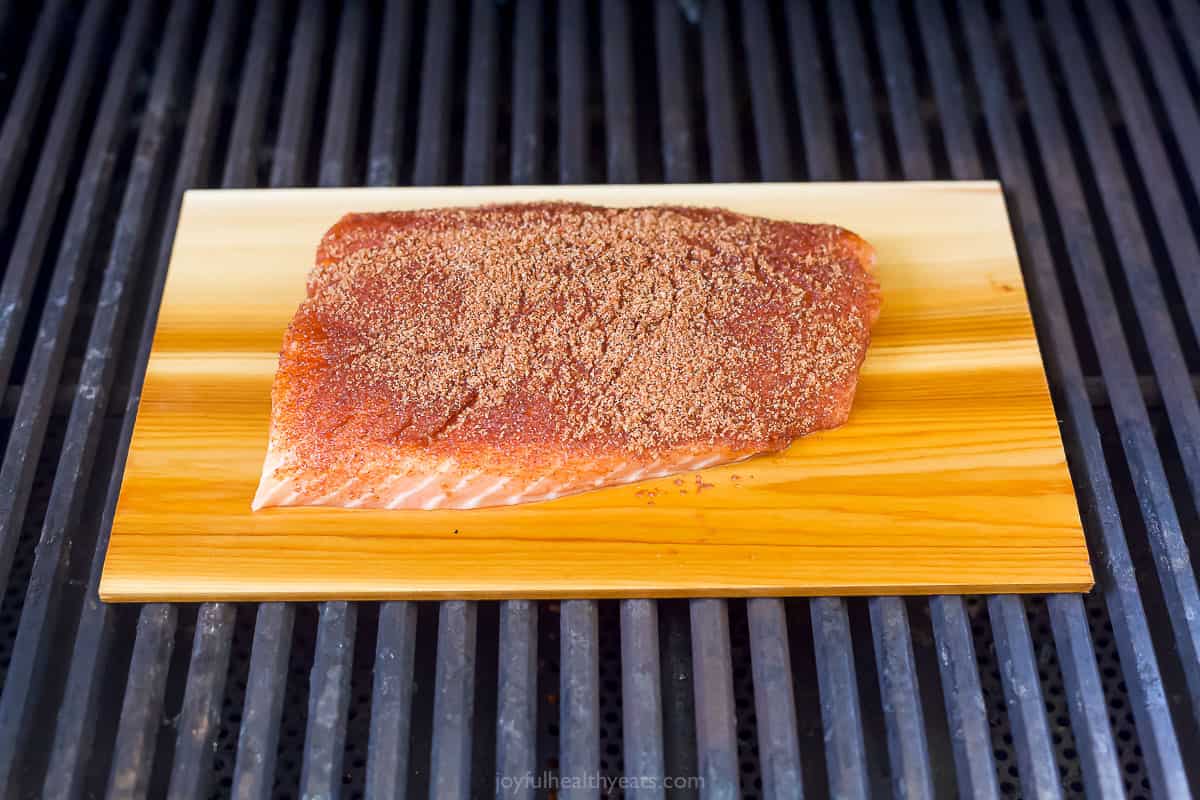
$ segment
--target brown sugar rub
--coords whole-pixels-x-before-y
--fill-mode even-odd
[[[660,207],[621,209],[560,203],[346,215],[322,239],[304,299],[285,336],[274,388],[270,450],[256,505],[346,505],[437,508],[525,502],[780,450],[799,436],[845,423],[880,302],[869,243],[839,227],[775,221],[715,209]]]

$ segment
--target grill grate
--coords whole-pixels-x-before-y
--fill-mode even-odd
[[[1182,758],[1200,739],[1200,601],[1195,578],[1200,502],[1200,7],[1195,0],[743,2],[462,0],[445,3],[191,0],[162,7],[144,0],[0,4],[0,444],[0,793],[14,797],[549,796],[508,778],[551,776],[563,798],[598,794],[570,786],[572,777],[701,777],[678,796],[1185,797],[1200,790],[1200,765]],[[562,602],[102,606],[94,594],[161,287],[182,189],[198,186],[981,178],[1003,181],[1097,572],[1097,590],[1081,596]],[[661,797],[661,790],[625,786],[626,797]]]

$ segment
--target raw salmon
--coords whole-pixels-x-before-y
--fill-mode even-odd
[[[785,448],[797,437],[845,423],[880,304],[870,244],[840,227],[767,220],[722,210],[667,206],[624,209],[557,203],[347,215],[322,238],[303,300],[285,335],[273,388],[268,451],[253,507],[312,505],[402,509],[469,508],[524,503],[721,464]]]

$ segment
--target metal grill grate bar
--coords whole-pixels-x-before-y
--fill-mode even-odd
[[[828,78],[814,31],[812,7],[799,3],[789,3],[786,8],[790,47],[792,58],[792,73],[804,137],[805,163],[808,179],[815,181],[836,180],[839,169],[833,122],[829,107]]]
[[[276,63],[280,59],[276,49],[280,43],[280,0],[264,0],[255,13],[234,116],[221,186],[232,188],[254,186],[257,182],[259,148],[265,123],[268,100]]]
[[[417,148],[413,182],[417,185],[437,185],[447,183],[448,167],[447,143],[449,139],[451,76],[451,63],[452,3],[435,3],[430,9],[427,21],[421,78]]]
[[[797,727],[792,665],[789,649],[785,603],[777,598],[758,598],[747,601],[747,613],[750,638],[756,714],[759,731],[758,744],[764,794],[770,797],[799,798],[803,796],[802,772]]]
[[[536,649],[539,608],[535,601],[508,601],[500,604],[496,748],[496,773],[498,777],[535,775],[537,768],[537,677],[538,669]],[[535,795],[533,783],[517,783],[506,785],[502,783],[497,789],[496,797],[508,800],[527,800]]]
[[[1036,662],[1032,649],[1029,628],[1023,605],[1019,597],[1009,595],[988,597],[988,609],[1010,718],[1014,725],[1020,776],[1025,795],[1041,798],[1061,797],[1061,789],[1047,726]]]
[[[587,66],[587,19],[583,0],[561,0],[557,8],[557,45],[556,52],[558,64],[558,150],[559,182],[565,184],[586,183],[588,172],[588,118],[587,113],[588,91]]]
[[[342,769],[350,695],[350,681],[358,608],[356,604],[340,601],[320,604],[315,653],[309,681],[307,728],[305,733],[303,767],[300,780],[301,794],[307,797],[338,797],[342,783]]]
[[[890,103],[892,127],[901,158],[901,169],[907,180],[931,180],[934,176],[931,154],[917,98],[912,66],[912,55],[905,40],[905,33],[897,4],[884,0],[875,0],[872,4],[875,34],[883,66],[884,78]]]
[[[691,656],[690,615],[686,602],[664,602],[659,604],[660,614],[660,636],[663,683],[663,753],[665,774],[675,776],[699,775],[694,689],[695,683]],[[695,790],[687,791],[686,787],[679,792],[683,797],[697,796]]]
[[[561,654],[560,658],[561,686],[559,699],[560,713],[560,762],[559,771],[563,781],[561,795],[569,799],[590,797],[595,793],[588,789],[587,780],[598,773],[600,757],[599,726],[598,610],[594,600],[572,600],[561,602],[560,622]]]
[[[893,788],[897,796],[912,797],[934,797],[929,754],[908,617],[903,598],[879,597],[868,600],[887,734],[888,750],[891,763]]]
[[[951,175],[957,179],[978,179],[984,175],[979,152],[966,114],[967,104],[959,63],[947,28],[945,14],[937,3],[922,4],[917,10],[917,20],[922,44],[921,53],[926,60],[937,108],[937,115],[949,161]]]
[[[467,78],[466,117],[463,141],[463,183],[473,185],[489,184],[495,181],[494,171],[497,107],[496,77],[498,57],[497,50],[497,10],[494,3],[487,0],[475,0],[472,6],[469,50],[470,56]]]
[[[432,749],[430,770],[431,780],[431,798],[468,798],[471,782],[471,737],[474,721],[474,683],[476,652],[477,610],[475,601],[450,601],[441,603],[439,607]]]
[[[198,613],[182,708],[178,720],[178,728],[168,792],[171,798],[194,798],[206,796],[211,773],[215,743],[229,662],[236,608],[228,603],[212,603],[201,606]]]
[[[1200,7],[1192,0],[1173,0],[1171,7],[1177,27],[1181,30],[1181,39],[1187,49],[1191,62],[1193,71],[1200,72],[1200,48],[1197,41],[1200,37]]]
[[[705,9],[700,21],[701,49],[706,127],[709,149],[709,164],[712,180],[716,182],[740,181],[746,179],[741,137],[738,125],[739,115],[734,105],[734,91],[727,34],[729,26],[724,3],[710,3]]]
[[[659,82],[660,129],[665,180],[669,182],[688,182],[696,179],[695,150],[692,138],[693,116],[690,99],[684,90],[687,84],[683,39],[682,21],[673,0],[655,0],[656,51]]]
[[[793,178],[786,138],[788,128],[784,124],[776,56],[771,36],[767,5],[753,0],[743,0],[741,6],[744,47],[749,63],[751,97],[755,126],[758,160],[762,181],[789,180]]]
[[[354,159],[356,129],[365,70],[366,33],[365,0],[353,0],[343,5],[341,18],[338,24],[337,40],[333,68],[333,78],[329,89],[326,112],[326,123],[322,145],[318,184],[325,187],[343,186],[355,180]]]
[[[308,158],[310,133],[316,126],[314,111],[319,84],[325,15],[324,3],[304,2],[298,10],[287,63],[287,76],[283,94],[283,106],[280,117],[278,138],[273,152],[270,185],[275,188],[295,186],[302,182],[304,160]]]
[[[692,656],[695,679],[695,717],[699,774],[703,779],[703,797],[714,800],[740,797],[735,724],[735,706],[729,638],[728,602],[718,599],[690,600],[690,614],[692,633]]]
[[[417,626],[417,607],[413,602],[392,602],[381,604],[380,608],[374,667],[373,699],[367,765],[366,792],[373,796],[402,798],[406,796],[409,765],[409,739],[411,728],[413,672]]]
[[[837,66],[847,118],[855,165],[859,178],[881,180],[889,174],[882,147],[879,126],[873,105],[874,90],[870,84],[862,37],[853,3],[832,3],[829,7]]]
[[[947,718],[949,726],[960,795],[978,798],[999,798],[999,788],[991,744],[988,717],[979,678],[976,655],[965,605],[960,596],[932,597],[929,604],[936,643]]]
[[[294,608],[287,603],[262,603],[257,610],[241,728],[238,740],[235,770],[232,785],[237,795],[244,798],[271,797],[283,709],[288,661],[295,617]],[[382,704],[386,701],[386,694],[381,691],[376,695]]]
[[[377,76],[367,170],[367,184],[374,186],[386,186],[396,184],[398,177],[397,156],[404,144],[405,129],[399,113],[404,108],[407,96],[408,57],[411,44],[412,12],[408,1],[386,3],[381,38],[389,46],[381,46]]]
[[[1067,695],[1069,699],[1072,726],[1084,764],[1084,779],[1089,797],[1119,798],[1125,796],[1121,789],[1121,776],[1093,645],[1081,599],[1076,595],[1051,595],[1047,601]]]
[[[661,695],[661,670],[659,651],[658,606],[653,600],[627,600],[621,602],[620,611],[622,679],[622,713],[625,767],[627,774],[639,777],[639,782],[626,792],[634,800],[648,800],[665,796],[663,781],[665,774],[662,738],[663,734]]]
[[[602,4],[602,53],[604,114],[606,134],[607,180],[611,183],[632,183],[638,181],[636,123],[633,78],[632,48],[628,8],[623,0]]]
[[[543,46],[541,25],[543,18],[542,0],[517,0],[515,16],[513,93],[512,104],[512,134],[511,181],[515,184],[533,184],[542,180],[542,128],[544,108],[544,89],[542,79]]]
[[[139,616],[136,639],[130,664],[129,680],[126,686],[118,731],[115,741],[107,791],[109,797],[144,797],[147,793],[160,725],[162,700],[165,690],[174,644],[177,610],[175,606],[167,604],[151,604],[143,607]]]
[[[810,605],[822,718],[825,732],[825,755],[831,796],[843,798],[865,798],[869,796],[866,754],[854,656],[852,650],[850,625],[845,601],[839,598],[813,598]]]

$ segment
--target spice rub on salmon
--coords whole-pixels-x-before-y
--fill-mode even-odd
[[[663,206],[619,209],[561,202],[346,215],[323,237],[306,293],[285,335],[274,384],[268,452],[253,507],[310,505],[379,508],[469,508],[547,500],[576,492],[701,468],[783,449],[796,438],[846,422],[880,302],[869,243],[836,226],[776,221],[714,209]]]

